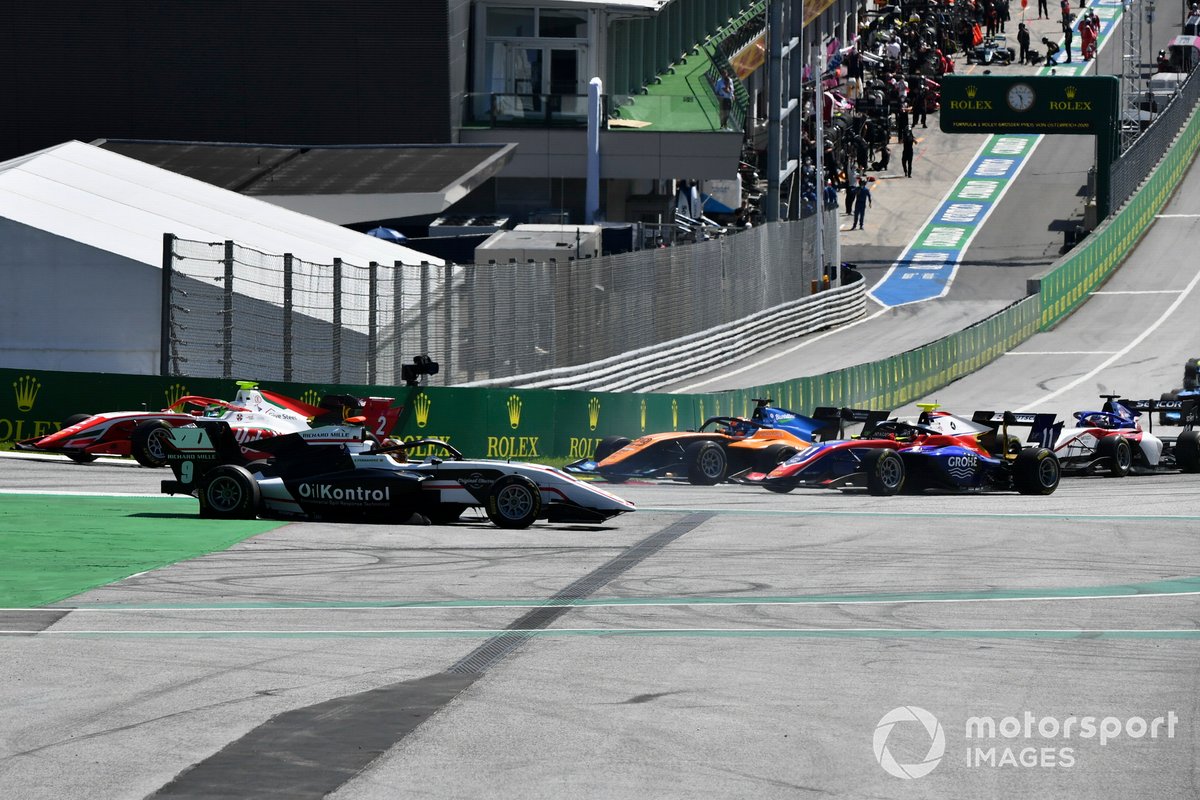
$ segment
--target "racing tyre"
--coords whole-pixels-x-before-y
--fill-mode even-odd
[[[258,485],[249,471],[239,465],[220,465],[208,472],[201,481],[198,493],[201,517],[221,519],[255,519],[261,500],[261,493]]]
[[[1110,477],[1124,477],[1131,471],[1133,460],[1133,451],[1128,439],[1122,436],[1107,436],[1100,439],[1097,445],[1097,454],[1102,458],[1106,459],[1109,469],[1106,475]]]
[[[872,495],[879,496],[889,496],[897,494],[903,487],[905,479],[905,467],[902,459],[895,451],[888,449],[873,449],[868,452],[864,459],[864,466],[866,471],[868,492]]]
[[[170,426],[160,420],[152,420],[139,423],[133,430],[130,436],[131,453],[140,466],[157,468],[167,465],[167,441],[170,436]]]
[[[757,454],[755,467],[762,472],[769,472],[798,452],[796,448],[783,444],[767,446]]]
[[[630,444],[631,440],[625,437],[617,436],[610,436],[602,439],[597,445],[593,460],[598,463],[602,461],[617,451]]]
[[[1013,463],[1013,486],[1020,494],[1035,495],[1050,495],[1058,488],[1061,474],[1060,465],[1057,457],[1050,449],[1033,447],[1022,450]]]
[[[69,451],[65,453],[71,460],[77,463],[90,463],[96,460],[99,456],[79,450],[77,451]],[[73,426],[93,416],[89,414],[76,414],[70,416],[62,422],[63,429]]]
[[[1200,431],[1183,431],[1176,441],[1176,457],[1177,463],[1183,472],[1192,473],[1200,472]]]
[[[1178,419],[1179,413],[1171,411],[1161,411],[1159,414],[1159,425],[1167,425],[1178,424]],[[1160,396],[1160,400],[1167,401],[1175,401],[1179,399],[1179,391],[1164,392]]]
[[[728,465],[727,455],[721,445],[711,441],[701,441],[689,445],[685,452],[685,460],[689,483],[703,486],[714,485],[722,481],[725,477]]]
[[[502,477],[493,484],[489,491],[486,508],[487,517],[498,527],[512,529],[523,529],[529,527],[540,515],[542,508],[541,492],[533,481],[522,475],[510,474]]]
[[[1186,390],[1194,390],[1200,387],[1200,359],[1194,358],[1188,360],[1185,364],[1183,383],[1182,389]]]

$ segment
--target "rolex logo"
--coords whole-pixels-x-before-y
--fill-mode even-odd
[[[31,375],[24,375],[17,379],[13,384],[18,409],[24,413],[32,409],[41,386],[40,382]]]
[[[320,401],[320,395],[316,390],[308,389],[301,395],[299,399],[307,404],[317,406]]]
[[[176,383],[169,386],[164,390],[164,396],[166,400],[166,407],[169,408],[179,401],[183,397],[187,394],[187,389],[185,385]]]
[[[418,427],[424,428],[428,422],[431,404],[431,400],[429,396],[423,392],[418,394],[413,403],[415,411],[416,422]]]
[[[593,431],[597,428],[599,420],[600,410],[600,400],[593,396],[588,403],[588,411],[589,429]]]
[[[644,434],[646,427],[647,403],[644,397],[640,402],[640,429]]]
[[[672,430],[678,430],[678,402],[676,399],[672,399],[671,403],[672,421]]]
[[[1068,99],[1072,100],[1076,97],[1077,93],[1077,87],[1068,85],[1070,86],[1065,87],[1065,94]]]
[[[978,90],[976,86],[972,85],[968,85],[965,90],[968,98],[974,98],[976,95]]]
[[[510,427],[515,430],[519,427],[522,408],[522,399],[516,394],[509,396],[507,403],[507,410]]]
[[[705,411],[705,405],[703,400],[700,400],[698,404],[699,408],[699,419],[703,420],[707,418]]]

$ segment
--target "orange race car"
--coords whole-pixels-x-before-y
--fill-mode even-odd
[[[713,485],[750,471],[768,471],[791,456],[809,446],[819,434],[831,429],[831,422],[807,417],[788,410],[771,407],[769,399],[756,399],[757,406],[751,418],[718,416],[707,419],[697,430],[651,434],[632,440],[617,435],[600,440],[593,458],[580,460],[566,466],[566,471],[578,474],[595,475],[616,483],[635,478],[684,477],[693,485]]]

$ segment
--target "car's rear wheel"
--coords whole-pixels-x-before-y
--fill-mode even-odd
[[[728,468],[728,461],[724,448],[712,441],[701,441],[689,445],[685,452],[685,459],[688,481],[694,485],[715,485],[724,479]]]
[[[1108,467],[1107,476],[1112,477],[1124,477],[1131,471],[1133,460],[1133,452],[1129,440],[1122,436],[1111,435],[1100,439],[1097,445],[1097,455],[1106,460]]]
[[[1178,420],[1179,412],[1172,412],[1162,411],[1159,415],[1159,425],[1165,425],[1178,424]],[[1179,391],[1171,391],[1160,394],[1160,400],[1165,401],[1175,401],[1179,400]],[[1170,419],[1173,415],[1176,419]]]
[[[205,474],[199,485],[200,516],[206,518],[229,519],[252,519],[256,517],[261,500],[261,493],[257,483],[249,471],[239,465],[220,465]]]
[[[489,491],[486,508],[489,519],[499,527],[511,529],[521,529],[529,527],[540,515],[542,506],[541,492],[533,481],[522,475],[510,474],[502,477],[493,483]]]
[[[1176,441],[1176,460],[1182,471],[1190,473],[1200,472],[1200,431],[1183,431]]]
[[[140,423],[134,428],[130,436],[131,453],[137,462],[142,466],[155,468],[164,466],[167,462],[167,442],[170,437],[170,426],[160,420],[148,420]]]
[[[630,444],[631,440],[625,437],[617,436],[610,436],[604,438],[597,444],[593,460],[598,463],[604,460],[617,451]]]
[[[1050,495],[1057,489],[1061,475],[1059,460],[1052,451],[1046,448],[1031,447],[1023,450],[1013,462],[1013,486],[1020,494],[1035,495]]]
[[[895,451],[888,449],[874,449],[869,451],[864,459],[864,464],[866,471],[868,493],[877,496],[889,496],[897,494],[903,487],[905,479],[905,470],[903,460]]]

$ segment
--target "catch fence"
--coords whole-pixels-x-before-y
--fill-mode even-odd
[[[816,216],[797,221],[769,224],[702,242],[587,259],[505,264],[355,264],[339,259],[327,264],[310,263],[290,254],[268,254],[231,242],[202,242],[167,236],[164,245],[162,375],[395,385],[401,383],[401,367],[418,355],[429,355],[441,365],[432,385],[512,378],[515,386],[521,375],[586,364],[711,329],[805,296],[825,272],[816,262]],[[836,263],[837,212],[825,214],[825,263]]]

